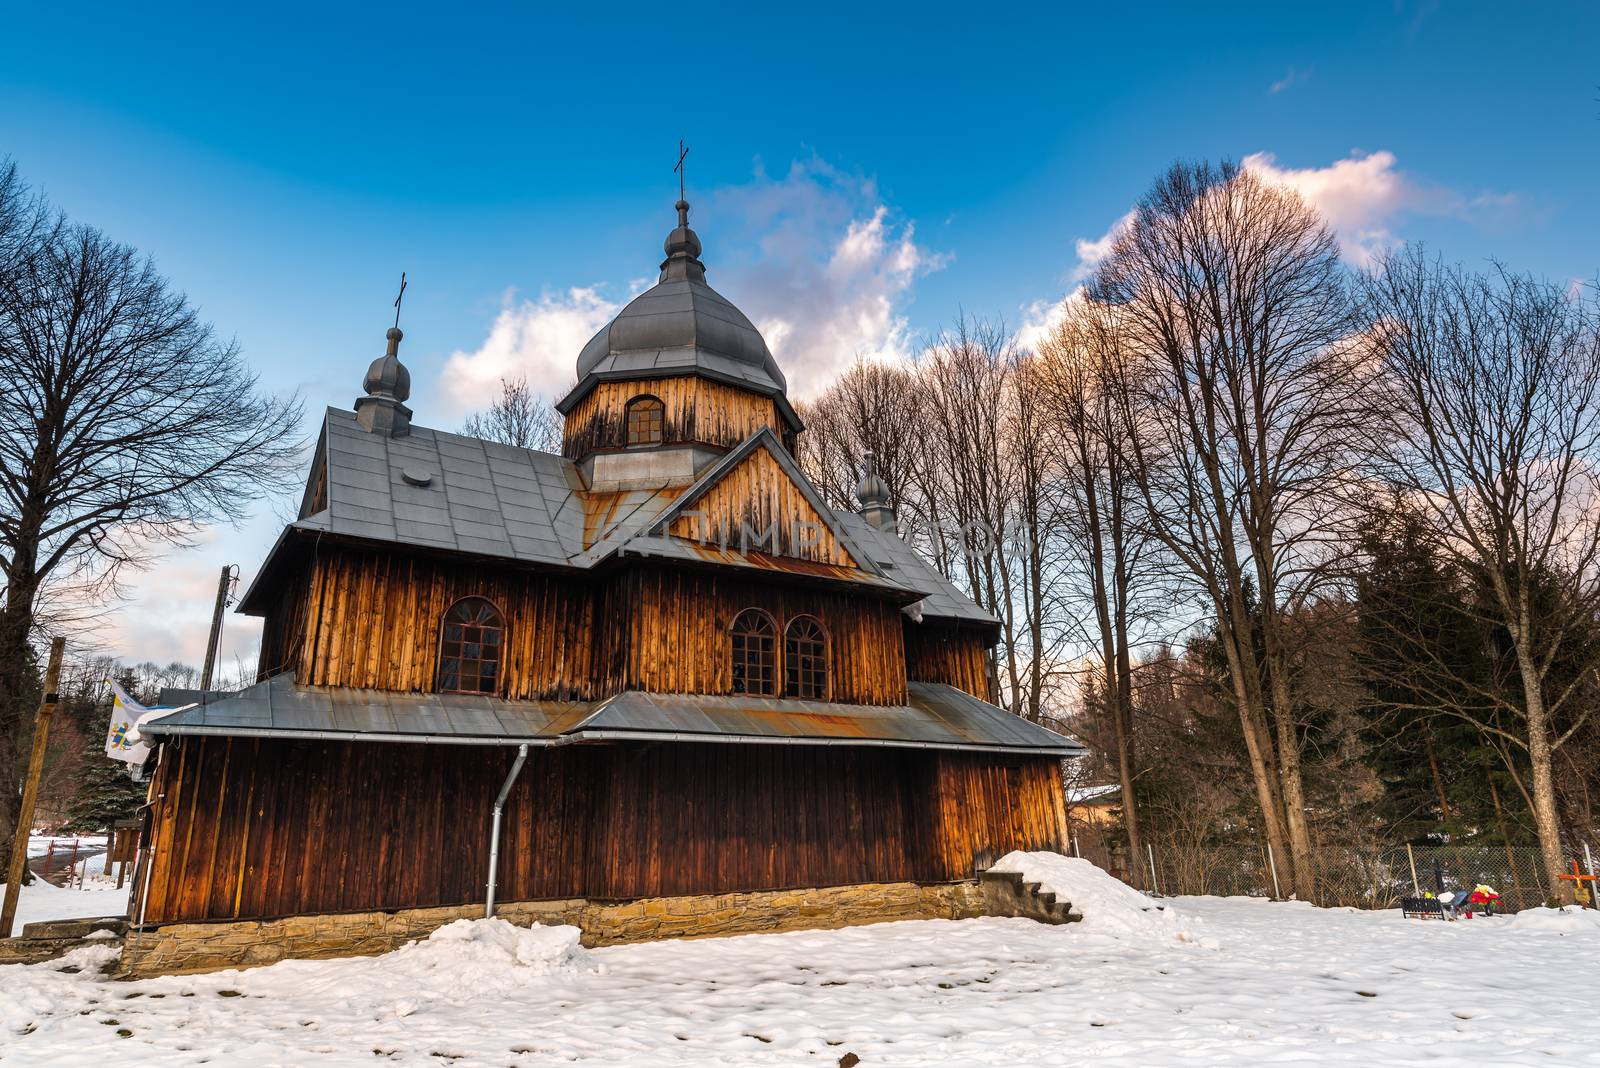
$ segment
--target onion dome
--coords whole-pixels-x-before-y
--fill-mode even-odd
[[[854,491],[860,506],[858,513],[872,525],[879,528],[894,525],[895,514],[891,505],[891,496],[889,488],[878,472],[876,455],[869,451],[863,455],[863,474]]]
[[[370,431],[398,437],[409,434],[411,411],[404,404],[410,394],[410,374],[398,358],[398,348],[404,334],[397,326],[387,330],[387,349],[385,355],[372,361],[362,381],[366,395],[355,402],[358,423]]]
[[[740,310],[706,284],[700,239],[688,223],[689,203],[677,201],[677,225],[666,238],[658,282],[633,300],[583,347],[577,362],[578,386],[556,405],[563,414],[570,411],[599,381],[694,374],[774,397],[788,422],[798,431],[801,424],[785,398],[786,380],[758,330]]]

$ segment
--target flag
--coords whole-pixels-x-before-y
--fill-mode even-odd
[[[114,680],[107,680],[115,697],[105,745],[106,755],[112,759],[136,765],[142,765],[149,755],[150,747],[140,734],[139,727],[149,720],[176,710],[172,708],[147,708],[134,701]]]

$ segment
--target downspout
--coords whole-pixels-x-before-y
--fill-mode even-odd
[[[518,748],[517,755],[494,802],[492,813],[492,820],[485,914],[485,919],[494,917],[501,822],[504,804],[525,762],[529,749],[528,743],[521,743]]]

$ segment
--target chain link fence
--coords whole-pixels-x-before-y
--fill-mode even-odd
[[[1397,908],[1402,896],[1470,889],[1481,883],[1491,886],[1501,895],[1500,908],[1510,913],[1544,904],[1548,898],[1539,852],[1534,848],[1465,844],[1407,848],[1387,846],[1326,848],[1314,852],[1317,905],[1375,909]],[[1285,873],[1275,873],[1273,859],[1266,849],[1245,847],[1186,847],[1152,844],[1143,858],[1132,858],[1120,849],[1099,844],[1075,843],[1078,854],[1130,884],[1166,895],[1285,897],[1293,892]],[[1578,859],[1582,872],[1593,874],[1588,854],[1580,846]]]

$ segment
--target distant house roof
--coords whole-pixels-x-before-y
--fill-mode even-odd
[[[158,736],[209,735],[479,745],[555,745],[621,740],[907,747],[1072,756],[1084,751],[1077,743],[944,684],[910,683],[906,706],[875,706],[755,697],[653,694],[631,691],[597,702],[523,701],[472,695],[404,693],[336,687],[302,687],[286,672],[242,690],[150,721],[141,731]]]
[[[1067,788],[1065,792],[1068,805],[1111,804],[1120,802],[1120,785],[1115,783],[1084,786],[1072,786]]]
[[[243,612],[258,613],[266,607],[257,595],[262,576],[295,536],[327,535],[581,571],[591,569],[622,553],[827,578],[902,595],[915,614],[992,627],[998,624],[892,531],[880,530],[852,513],[829,510],[767,428],[758,431],[690,485],[651,484],[590,492],[577,465],[560,456],[416,426],[403,438],[367,432],[349,410],[327,409],[301,517],[287,528],[240,604]],[[708,546],[668,536],[658,529],[674,505],[755,448],[770,446],[786,469],[811,496],[862,565],[861,569],[832,569],[822,575],[807,561]]]

